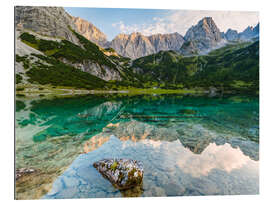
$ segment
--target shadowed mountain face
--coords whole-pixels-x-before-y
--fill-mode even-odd
[[[225,35],[226,39],[229,41],[235,41],[239,40],[239,36],[237,31],[236,30],[228,29]]]
[[[249,26],[243,31],[239,33],[236,30],[228,29],[226,33],[225,34],[224,38],[229,41],[235,41],[233,42],[242,41],[253,41],[258,39],[259,37],[259,22],[255,27]]]
[[[249,26],[243,31],[244,32],[239,33],[239,39],[243,41],[252,40],[254,38],[258,38],[259,36],[259,22],[255,27]]]
[[[193,26],[189,29],[185,35],[185,40],[207,40],[210,45],[218,42],[221,41],[221,36],[220,31],[211,17],[205,17],[196,24],[198,25]]]
[[[191,27],[186,33],[184,37],[187,43],[188,42],[193,42],[189,44],[190,46],[185,47],[183,47],[180,51],[180,52],[185,53],[186,49],[190,49],[190,47],[191,46],[192,46],[193,51],[189,54],[192,54],[192,52],[196,52],[200,53],[205,51],[210,50],[218,46],[219,46],[222,41],[221,33],[220,31],[211,17],[206,17],[199,21],[197,25]]]

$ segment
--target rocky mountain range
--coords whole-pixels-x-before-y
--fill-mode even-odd
[[[162,50],[179,50],[184,42],[184,38],[179,33],[163,34],[157,34],[149,36],[145,36],[138,32],[129,35],[125,34],[120,34],[115,37],[111,42],[109,46],[116,50],[120,55],[134,59],[144,56],[156,53]]]
[[[221,32],[211,17],[206,17],[201,20],[195,25],[188,29],[184,37],[178,33],[162,34],[157,34],[146,36],[138,32],[129,34],[119,34],[111,41],[107,40],[106,35],[91,23],[79,17],[74,17],[70,15],[61,7],[16,7],[15,23],[17,28],[34,31],[39,34],[54,37],[58,37],[66,39],[74,43],[79,45],[78,40],[70,30],[69,27],[70,27],[94,43],[104,48],[111,47],[120,55],[134,59],[156,53],[160,51],[173,50],[177,51],[184,55],[203,54],[213,49],[221,47],[229,41],[246,41],[258,37],[259,31],[259,24],[254,28],[249,26],[242,32],[238,33],[236,30],[228,29],[226,33]]]
[[[244,41],[246,40],[250,40],[250,39],[259,37],[259,22],[255,27],[249,26],[242,32],[239,33],[239,39]]]
[[[232,41],[249,41],[259,36],[259,22],[255,28],[248,26],[244,31],[239,33],[235,30],[230,29],[225,33],[221,32],[215,23],[212,17],[206,17],[201,19],[197,24],[188,29],[184,37],[177,32],[169,34],[158,34],[147,36],[145,36],[138,32],[129,34],[120,34],[115,37],[111,42],[107,43],[108,46],[114,48],[120,55],[134,59],[138,58],[163,51],[173,50],[185,55],[205,54],[214,49],[219,48],[223,46]]]
[[[237,30],[228,29],[226,33],[224,34],[224,38],[228,41],[249,41],[255,39],[259,37],[259,22],[255,27],[249,26],[242,32],[238,33]]]

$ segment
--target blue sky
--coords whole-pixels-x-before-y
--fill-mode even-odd
[[[64,8],[70,15],[82,18],[89,21],[106,34],[108,40],[112,40],[118,33],[125,33],[129,34],[133,32],[140,32],[145,35],[148,35],[160,33],[170,33],[177,32],[184,35],[188,28],[195,24],[204,17],[211,16],[221,31],[225,31],[229,28],[235,29],[240,32],[250,25],[254,26],[259,22],[258,12],[221,11],[208,11],[176,10],[148,9],[128,9],[106,8],[70,8]]]

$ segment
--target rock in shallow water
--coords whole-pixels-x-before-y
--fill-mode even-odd
[[[144,170],[143,172],[143,166],[142,162],[136,160],[126,159],[104,159],[94,163],[93,166],[105,177],[117,188],[121,190],[131,188],[142,184]]]
[[[30,169],[26,168],[19,168],[21,169],[16,169],[16,180],[17,180],[24,175],[36,172],[36,170],[34,169],[28,168]]]

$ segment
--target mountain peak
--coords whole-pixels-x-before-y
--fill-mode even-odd
[[[229,41],[237,41],[239,38],[237,30],[232,30],[234,29],[229,28],[225,34],[226,39]]]
[[[133,32],[129,35],[133,36],[142,35],[140,32]]]
[[[200,20],[196,26],[200,26],[205,29],[212,29],[210,28],[214,29],[218,29],[212,17],[204,17],[204,18]]]
[[[253,26],[249,26],[243,31],[245,32],[249,32],[253,30]]]
[[[238,33],[238,31],[233,29],[229,28],[226,33],[229,33],[234,32]]]
[[[187,32],[185,36],[185,39],[189,40],[191,38],[202,38],[207,36],[210,37],[214,38],[216,41],[220,41],[221,37],[218,35],[220,35],[220,31],[219,29],[212,18],[213,17],[205,17],[199,21],[196,25],[191,27]]]
[[[250,40],[259,36],[259,22],[255,27],[251,26],[248,26],[243,32],[239,33],[239,38],[244,41],[249,40]]]
[[[200,22],[204,24],[209,24],[214,23],[213,18],[211,17],[205,17],[199,21],[200,24]]]
[[[187,32],[184,38],[185,38],[186,41],[197,41],[196,45],[197,47],[196,48],[202,51],[203,50],[207,50],[217,46],[219,42],[221,42],[222,39],[220,30],[219,29],[215,23],[212,17],[205,17],[199,21],[196,25],[191,27]]]
[[[69,28],[69,26],[77,32],[76,26],[72,22],[72,17],[61,7],[55,7],[33,6],[15,6],[15,22],[16,28],[19,28],[21,30],[30,30],[36,33],[50,37],[57,38],[64,38],[76,44],[78,43],[78,41]]]
[[[102,32],[90,22],[79,17],[72,17],[72,20],[75,25],[77,29],[84,37],[93,42],[99,45],[99,46],[106,47],[108,43],[107,40],[106,35]]]
[[[134,32],[129,35],[129,36],[131,40],[134,40],[140,37],[141,38],[147,38],[139,32]]]

